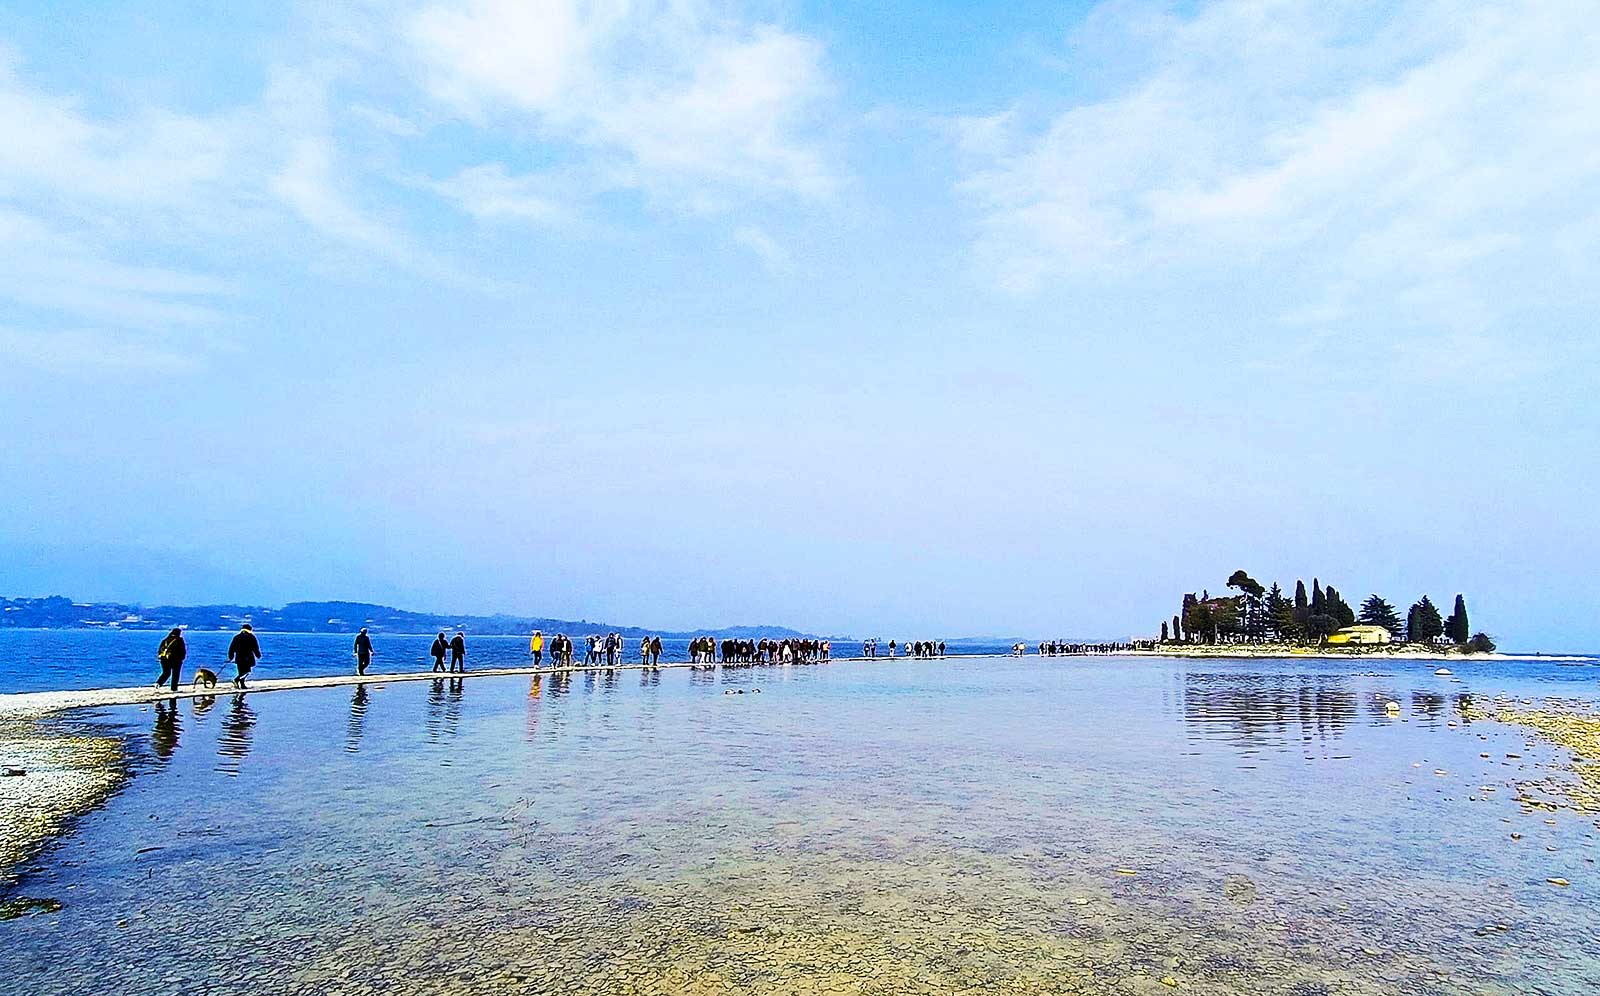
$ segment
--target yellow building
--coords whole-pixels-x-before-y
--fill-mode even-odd
[[[1342,628],[1327,638],[1328,644],[1358,644],[1367,645],[1388,643],[1392,640],[1389,632],[1385,627],[1369,625],[1358,625]]]

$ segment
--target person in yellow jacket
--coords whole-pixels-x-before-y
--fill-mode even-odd
[[[544,643],[544,639],[541,632],[537,630],[533,633],[530,643],[530,650],[536,667],[541,666]]]

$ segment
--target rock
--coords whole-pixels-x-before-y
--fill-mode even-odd
[[[1165,986],[1172,987],[1177,987],[1179,984],[1177,980],[1171,976],[1164,976],[1160,979],[1160,983]]]
[[[1570,887],[1570,882],[1564,878],[1556,877],[1547,878],[1547,883],[1560,887]]]
[[[21,768],[7,766],[0,770],[0,777],[20,777],[25,775],[26,771]]]
[[[1449,669],[1440,667],[1434,673],[1438,676],[1449,676],[1453,673]]]

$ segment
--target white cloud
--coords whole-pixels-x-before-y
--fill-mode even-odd
[[[429,184],[431,189],[459,204],[461,208],[480,220],[492,221],[515,220],[545,223],[567,220],[572,216],[573,185],[564,178],[546,174],[510,176],[501,163],[487,163],[462,170],[452,177]]]
[[[218,318],[211,301],[229,290],[227,283],[210,276],[165,267],[125,264],[109,257],[99,245],[33,217],[0,206],[0,297],[32,308],[134,328],[151,329],[176,325],[203,325]]]
[[[1277,265],[1322,290],[1305,311],[1332,316],[1360,309],[1375,296],[1419,312],[1449,304],[1468,328],[1490,321],[1495,295],[1538,268],[1574,205],[1590,203],[1600,171],[1600,23],[1590,3],[1560,0],[1331,6],[1306,0],[1227,0],[1206,5],[1193,18],[1129,17],[1140,33],[1120,43],[1148,48],[1148,71],[1106,98],[1066,109],[1039,131],[1003,148],[979,142],[961,191],[977,212],[979,259],[1001,284],[1024,291],[1050,279],[1125,276],[1164,267]],[[997,132],[975,125],[968,129],[987,141]]]
[[[836,183],[824,156],[807,135],[827,86],[820,43],[769,24],[748,23],[693,1],[585,3],[571,0],[525,3],[514,0],[466,0],[428,6],[407,20],[405,32],[423,67],[427,88],[438,99],[478,124],[525,121],[533,138],[573,143],[595,157],[595,185],[634,185],[689,211],[719,208],[742,197],[777,193],[811,199],[828,197]]]

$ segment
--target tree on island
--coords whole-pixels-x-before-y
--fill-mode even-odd
[[[1466,607],[1463,595],[1458,594],[1455,599],[1453,612],[1444,623],[1444,634],[1457,644],[1467,644],[1470,631]]]
[[[1241,593],[1239,604],[1241,619],[1239,629],[1244,635],[1253,640],[1259,640],[1265,636],[1266,624],[1263,601],[1266,591],[1262,585],[1242,570],[1237,570],[1228,578],[1227,587],[1238,589]]]
[[[1167,621],[1162,621],[1160,628],[1160,642],[1164,644],[1169,642],[1169,627]]]
[[[1425,595],[1409,609],[1406,629],[1408,641],[1415,643],[1427,643],[1444,634],[1444,627],[1440,614],[1429,598]]]
[[[1306,589],[1302,580],[1297,580],[1293,606],[1293,619],[1297,630],[1303,633],[1306,622],[1310,615]]]
[[[1172,637],[1175,642],[1183,642],[1183,638],[1181,632],[1181,621],[1179,616],[1175,615],[1172,620]]]
[[[1375,593],[1362,603],[1359,620],[1364,624],[1383,627],[1394,637],[1402,636],[1403,630],[1396,608]]]
[[[1496,649],[1496,644],[1487,634],[1480,632],[1467,641],[1465,645],[1466,653],[1493,653]]]
[[[1354,625],[1356,618],[1356,614],[1339,592],[1330,585],[1325,590],[1326,614],[1336,619],[1341,627]]]

